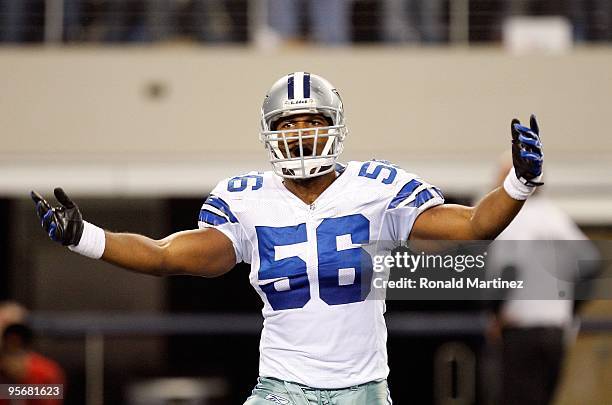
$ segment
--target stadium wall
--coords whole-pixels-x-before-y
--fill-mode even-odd
[[[0,163],[7,175],[0,179],[0,194],[21,194],[26,188],[58,181],[79,193],[99,195],[118,194],[201,195],[201,189],[212,187],[220,178],[246,171],[268,169],[264,151],[258,141],[259,106],[267,89],[277,78],[290,71],[305,70],[321,74],[339,87],[344,100],[351,133],[347,142],[344,160],[380,158],[392,160],[452,192],[477,194],[491,185],[499,154],[509,147],[509,122],[515,116],[527,121],[530,113],[537,112],[542,127],[547,161],[549,190],[564,199],[569,191],[590,194],[603,209],[612,200],[612,142],[607,125],[612,89],[612,54],[606,48],[587,48],[560,55],[513,56],[497,48],[391,48],[304,49],[269,53],[243,48],[161,47],[81,48],[5,48],[0,51],[0,120],[3,134],[0,149]]]

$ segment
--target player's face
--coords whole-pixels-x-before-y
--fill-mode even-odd
[[[284,133],[287,143],[288,151],[285,146],[284,142],[280,142],[280,149],[290,157],[300,157],[300,152],[299,137],[300,131],[302,136],[302,147],[304,156],[312,156],[315,148],[315,133],[316,135],[316,154],[320,156],[327,141],[327,130],[323,129],[319,131],[314,130],[314,128],[326,127],[330,125],[325,117],[320,114],[300,114],[282,118],[277,122],[275,130],[280,131],[290,131]]]

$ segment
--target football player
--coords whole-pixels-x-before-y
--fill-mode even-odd
[[[141,235],[110,232],[83,220],[79,209],[60,188],[54,189],[59,205],[52,206],[35,192],[31,192],[43,227],[51,239],[78,253],[145,274],[162,275],[184,274],[208,277],[220,276],[242,261],[251,264],[250,282],[262,299],[264,323],[260,346],[260,378],[246,404],[313,404],[324,398],[331,404],[386,404],[391,402],[386,381],[388,373],[383,300],[366,299],[372,273],[371,258],[363,247],[373,240],[476,240],[493,239],[510,223],[528,197],[541,182],[543,156],[536,119],[532,115],[529,129],[513,119],[511,126],[514,168],[508,173],[503,186],[492,191],[473,207],[445,204],[441,191],[417,176],[385,161],[350,162],[344,166],[337,161],[347,134],[343,105],[338,91],[321,76],[296,71],[278,80],[267,93],[262,106],[260,138],[268,152],[273,170],[262,173],[254,172],[222,180],[204,202],[199,215],[199,229],[180,232],[157,241]]]

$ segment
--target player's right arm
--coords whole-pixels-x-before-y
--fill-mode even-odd
[[[32,198],[36,204],[37,212],[43,227],[51,239],[68,247],[72,250],[92,258],[100,258],[108,262],[136,272],[158,276],[183,274],[210,277],[222,275],[233,268],[236,262],[236,254],[231,240],[220,231],[210,228],[178,232],[160,240],[151,239],[143,235],[105,231],[83,220],[79,209],[66,195],[61,188],[57,188],[54,193],[60,205],[53,207],[36,192],[32,192]]]
[[[208,277],[214,277],[222,275],[232,269],[236,263],[234,249],[231,241],[220,231],[210,228],[192,230],[175,233],[160,240],[156,240],[137,234],[115,233],[105,231],[106,244],[102,259],[108,262],[133,271],[160,276],[167,275],[194,275]]]

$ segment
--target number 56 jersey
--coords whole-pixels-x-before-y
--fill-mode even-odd
[[[262,299],[264,323],[260,344],[259,375],[298,383],[317,388],[344,388],[387,377],[386,330],[384,319],[384,301],[367,298],[372,272],[372,258],[365,248],[372,240],[401,241],[407,239],[416,218],[423,211],[444,201],[440,191],[422,180],[385,161],[368,161],[336,166],[337,179],[309,206],[285,188],[282,178],[272,172],[252,173],[220,181],[203,205],[199,217],[199,227],[213,227],[226,235],[233,243],[237,262],[251,263],[250,282]]]

